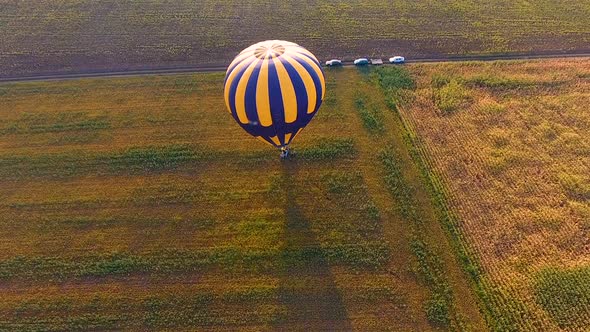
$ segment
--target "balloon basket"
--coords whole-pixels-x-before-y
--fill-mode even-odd
[[[292,159],[295,155],[295,153],[288,147],[284,147],[280,149],[280,159],[283,160],[288,160]]]

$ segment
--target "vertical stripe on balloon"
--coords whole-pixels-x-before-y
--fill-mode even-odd
[[[234,87],[234,80],[235,80],[237,76],[238,76],[242,77],[238,74],[242,74],[243,72],[244,67],[250,63],[249,61],[243,61],[237,65],[226,78],[225,101],[229,112],[232,113],[232,109],[233,109],[232,105],[235,105],[235,100],[232,101],[234,102],[230,102],[230,93]]]
[[[301,66],[305,69],[309,76],[312,80],[314,84],[316,95],[316,102],[314,107],[314,111],[316,110],[319,104],[321,104],[322,98],[322,83],[320,79],[316,74],[316,70],[314,69],[313,64],[309,62],[310,60],[303,55],[293,55],[293,58],[298,61]],[[308,60],[304,60],[304,58]]]
[[[270,138],[272,141],[273,142],[278,146],[281,146],[281,144],[277,136],[272,136],[274,137],[270,137]]]
[[[227,73],[229,73],[233,71],[237,68],[238,65],[242,64],[242,63],[253,55],[253,52],[249,52],[240,55],[234,59],[228,68]],[[226,82],[227,84],[227,80],[226,78]]]
[[[307,114],[313,113],[317,101],[316,90],[315,85],[312,78],[305,68],[298,62],[290,56],[285,54],[283,56],[287,62],[293,66],[303,81],[307,95],[308,99],[307,108]]]
[[[236,109],[236,93],[238,85],[241,79],[246,71],[248,67],[251,63],[251,60],[248,60],[244,65],[238,72],[235,78],[234,78],[229,86],[229,103],[232,114],[236,119],[239,123],[239,120],[237,120]]]
[[[273,124],[271,113],[270,104],[269,90],[268,67],[268,60],[263,61],[257,83],[256,98],[256,106],[259,120],[261,125],[267,127]]]
[[[259,119],[257,111],[256,98],[251,98],[250,96],[256,95],[257,85],[261,68],[261,66],[265,61],[257,61],[253,71],[248,81],[246,89],[245,107],[246,115],[250,124],[254,124],[259,123]]]
[[[325,92],[325,82],[323,74],[319,66],[316,61],[315,61],[304,54],[298,53],[294,53],[293,56],[304,61],[309,64],[309,65],[316,73],[316,74],[320,81],[321,85],[319,88],[321,89],[321,100],[325,99],[324,98]]]
[[[256,65],[260,60],[254,60],[249,66],[244,73],[239,82],[237,88],[235,96],[236,110],[236,114],[241,124],[246,124],[249,122],[248,118],[246,114],[245,105],[246,101],[245,98],[246,88],[249,81],[251,75]]]
[[[274,126],[284,126],[285,122],[285,118],[283,101],[282,96],[277,70],[274,62],[269,62],[268,70],[269,78],[269,91],[271,91],[270,96],[270,107],[272,111],[271,114]]]
[[[275,65],[279,79],[280,88],[282,95],[286,123],[294,123],[297,119],[297,99],[293,85],[288,73],[281,61],[274,57],[273,61]]]
[[[297,119],[299,119],[306,115],[308,107],[308,98],[306,89],[303,80],[293,66],[285,59],[283,54],[279,59],[285,68],[290,78],[293,85],[296,97],[297,103]]]

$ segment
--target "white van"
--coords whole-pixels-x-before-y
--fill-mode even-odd
[[[366,58],[360,58],[355,60],[354,61],[354,65],[360,66],[364,65],[368,65],[370,63],[368,59]]]
[[[342,65],[342,61],[337,59],[334,59],[326,61],[326,66],[338,66]]]
[[[405,58],[402,56],[395,56],[389,59],[390,63],[395,64],[401,64],[405,63]]]

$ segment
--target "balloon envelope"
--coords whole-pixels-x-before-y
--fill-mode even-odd
[[[323,100],[325,93],[325,79],[320,64],[314,55],[303,47],[291,42],[276,40],[271,40],[252,45],[241,52],[233,61],[228,68],[226,73],[224,91],[226,106],[238,124],[251,135],[272,145],[281,148],[287,146],[300,131],[307,125],[317,112]]]

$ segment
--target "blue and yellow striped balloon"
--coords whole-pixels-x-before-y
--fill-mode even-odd
[[[246,131],[255,137],[276,147],[281,148],[288,146],[297,134],[307,125],[317,112],[323,100],[325,93],[325,79],[320,64],[314,55],[304,48],[291,42],[276,40],[271,40],[252,45],[241,52],[233,61],[228,68],[226,75],[224,88],[226,105],[236,121]]]

